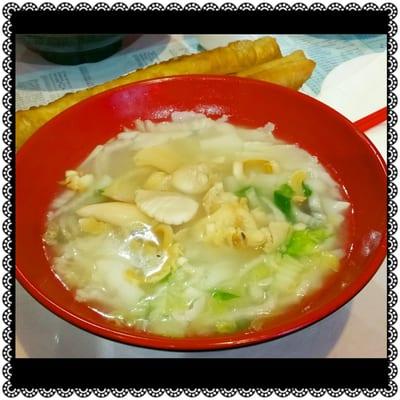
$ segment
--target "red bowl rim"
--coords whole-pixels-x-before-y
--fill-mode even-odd
[[[108,339],[131,345],[153,349],[179,351],[200,351],[230,349],[257,344],[274,340],[303,329],[320,321],[347,304],[363,289],[376,273],[386,257],[387,247],[387,234],[385,231],[383,239],[380,244],[374,251],[374,256],[368,264],[368,268],[361,278],[344,289],[342,293],[324,309],[311,311],[305,320],[295,326],[285,326],[266,331],[245,332],[231,335],[200,338],[169,338],[145,333],[131,334],[123,333],[99,324],[91,322],[70,312],[47,297],[31,283],[20,268],[16,264],[16,277],[20,284],[40,303],[59,317],[86,331]],[[246,81],[250,84],[268,88],[268,86],[279,87],[283,92],[294,93],[310,103],[318,104],[319,107],[333,114],[353,131],[358,138],[365,143],[378,162],[380,171],[387,182],[387,175],[386,164],[382,156],[370,139],[363,133],[359,131],[350,120],[331,107],[308,95],[273,83],[240,77],[199,74],[197,75],[180,75],[151,79],[130,83],[107,90],[89,97],[63,111],[45,124],[36,131],[40,133],[41,129],[51,121],[55,120],[75,107],[79,107],[81,103],[95,101],[102,96],[108,96],[133,86],[142,86],[158,84],[173,80],[182,80],[187,82],[203,80],[212,81]],[[30,137],[17,153],[17,160],[24,153],[29,150],[29,143],[34,143],[37,134]]]

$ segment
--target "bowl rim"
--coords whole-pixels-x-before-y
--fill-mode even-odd
[[[368,263],[368,273],[362,275],[362,279],[357,280],[357,284],[349,285],[341,295],[337,297],[321,310],[315,310],[301,323],[291,327],[285,327],[273,330],[249,332],[228,335],[208,337],[171,338],[135,331],[131,334],[120,332],[101,324],[94,323],[71,312],[51,300],[30,282],[16,262],[16,279],[33,298],[59,317],[71,323],[76,327],[104,338],[128,345],[158,350],[175,351],[208,351],[237,348],[272,341],[306,328],[324,319],[347,304],[364,288],[377,272],[386,256],[387,250],[387,231],[385,231],[381,243],[374,251],[374,256]],[[86,98],[64,110],[40,127],[26,142],[16,154],[16,165],[33,144],[43,128],[49,123],[77,108],[83,103],[89,103],[125,90],[133,86],[141,86],[156,85],[171,81],[240,81],[252,85],[260,86],[266,89],[270,86],[277,87],[284,92],[290,93],[303,98],[306,102],[316,104],[321,108],[333,114],[353,131],[356,136],[365,143],[378,163],[382,178],[388,180],[386,164],[382,156],[376,147],[366,135],[358,130],[354,124],[346,117],[331,107],[308,95],[283,86],[268,82],[241,77],[203,74],[188,74],[148,79],[130,83],[109,89]]]

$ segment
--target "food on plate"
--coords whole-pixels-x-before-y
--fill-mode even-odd
[[[148,79],[167,76],[191,74],[232,74],[262,63],[281,57],[280,49],[275,39],[271,37],[264,37],[254,41],[246,40],[233,42],[223,47],[190,55],[186,55],[140,69],[108,82],[83,90],[68,94],[57,100],[46,105],[25,110],[17,111],[16,116],[16,142],[18,148],[41,126],[61,112],[84,99],[101,92],[130,83]]]
[[[224,118],[214,121],[199,113],[173,113],[171,122],[136,121],[136,130],[123,131],[114,139],[96,148],[79,167],[66,171],[66,178],[61,182],[63,190],[55,199],[49,209],[46,231],[43,238],[54,273],[74,295],[76,299],[119,324],[154,334],[171,337],[187,337],[230,334],[234,332],[261,329],[269,321],[323,286],[325,280],[337,272],[345,252],[346,213],[349,207],[339,187],[317,159],[296,145],[286,143],[273,137],[273,123],[256,129],[234,126]]]
[[[246,70],[236,73],[237,76],[245,77],[262,80],[288,87],[297,90],[309,79],[315,67],[316,63],[309,59],[307,59],[303,51],[298,50],[285,57],[280,58],[258,65]]]

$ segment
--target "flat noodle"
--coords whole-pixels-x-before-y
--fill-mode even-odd
[[[46,105],[16,112],[16,145],[17,149],[39,128],[59,113],[84,99],[112,88],[138,81],[159,77],[189,74],[232,74],[256,65],[281,57],[280,49],[275,39],[270,37],[266,37],[253,41],[248,40],[232,42],[227,46],[196,54],[183,56],[138,70],[116,79],[97,86],[73,93],[67,94],[61,98]]]

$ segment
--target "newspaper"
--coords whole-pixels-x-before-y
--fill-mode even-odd
[[[16,74],[16,106],[17,110],[46,104],[60,97],[66,93],[79,90],[105,82],[145,66],[178,56],[204,50],[197,37],[184,35],[177,38],[172,35],[171,40],[138,49],[134,46],[125,50],[122,54],[117,54],[105,60],[95,63],[82,64],[78,66],[56,66],[31,72]],[[386,35],[272,35],[277,38],[283,54],[286,55],[295,50],[303,49],[308,57],[316,61],[317,65],[311,77],[302,88],[301,91],[312,96],[317,96],[319,92],[323,81],[331,70],[342,63],[353,58],[366,54],[386,51],[387,40]],[[248,39],[255,39],[265,35],[248,35]],[[232,40],[236,39],[232,35]]]
[[[32,106],[45,105],[67,93],[76,91],[100,84],[126,74],[137,69],[175,57],[204,50],[193,36],[179,40],[175,39],[160,42],[155,45],[139,49],[134,45],[124,50],[123,54],[118,54],[96,63],[87,63],[74,66],[67,66],[55,65],[49,68],[41,68],[37,71],[17,74],[16,79],[16,110],[31,108]]]
[[[386,53],[387,39],[386,35],[324,35],[274,35],[277,39],[283,54],[285,55],[295,50],[302,49],[310,59],[314,60],[317,64],[310,79],[302,86],[301,91],[312,96],[318,96],[323,82],[326,76],[336,67],[346,61],[366,54],[382,52]]]

